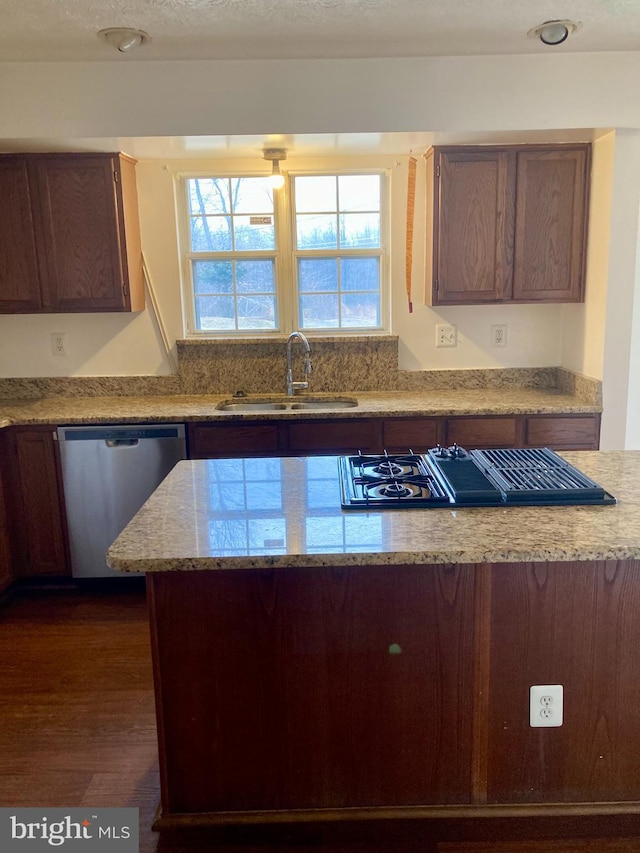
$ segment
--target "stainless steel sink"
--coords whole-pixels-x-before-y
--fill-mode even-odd
[[[233,402],[225,401],[215,407],[219,410],[226,411],[251,412],[266,412],[271,411],[284,410],[288,408],[286,404],[258,401],[253,401]]]
[[[355,399],[343,399],[321,400],[317,399],[313,400],[304,400],[292,403],[289,407],[293,410],[306,410],[325,409],[329,408],[334,409],[342,409],[355,407],[359,402]]]
[[[223,401],[215,407],[222,411],[249,412],[296,411],[352,408],[358,406],[358,400],[354,398],[340,397],[322,397],[316,396],[304,398],[295,397],[272,400],[254,400],[248,399],[238,400],[232,399]]]

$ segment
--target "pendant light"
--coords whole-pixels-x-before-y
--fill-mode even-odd
[[[263,150],[263,158],[272,163],[272,169],[270,177],[270,184],[274,189],[281,188],[284,184],[284,177],[280,171],[280,161],[285,160],[287,156],[287,151],[284,149],[271,148]]]

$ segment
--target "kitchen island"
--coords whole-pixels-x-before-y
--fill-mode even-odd
[[[147,572],[163,798],[156,826],[422,819],[435,827],[448,819],[471,827],[491,823],[498,837],[507,838],[512,824],[534,837],[545,821],[554,820],[557,836],[589,833],[593,822],[617,835],[640,817],[640,618],[640,452],[573,452],[562,455],[619,499],[615,506],[341,510],[337,463],[335,457],[207,460],[179,463],[110,549],[107,561],[117,570]],[[529,727],[529,686],[564,685],[564,722],[560,728]]]

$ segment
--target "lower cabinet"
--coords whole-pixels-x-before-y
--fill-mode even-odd
[[[317,420],[246,421],[193,423],[188,426],[190,458],[212,458],[216,457],[337,454],[399,452],[424,452],[438,444],[448,445],[456,443],[466,448],[547,447],[558,450],[599,449],[600,414],[590,414],[547,415],[363,418],[332,418]]]
[[[68,575],[69,571],[65,542],[65,529],[62,490],[53,436],[54,426],[34,426],[30,427],[14,427],[7,430],[4,438],[6,454],[5,484],[8,524],[15,578],[48,575]]]
[[[12,562],[10,548],[10,544],[6,508],[6,502],[4,497],[3,480],[2,473],[0,470],[0,592],[7,588],[13,580]]]
[[[334,419],[286,421],[236,421],[232,424],[223,422],[193,423],[187,425],[189,457],[193,459],[244,456],[281,456],[355,453],[359,450],[366,453],[380,452],[382,448],[382,420],[374,418],[357,419]]]

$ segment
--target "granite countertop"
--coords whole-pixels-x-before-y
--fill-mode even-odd
[[[336,457],[181,461],[109,549],[107,561],[114,570],[140,572],[367,565],[640,559],[640,451],[564,452],[562,456],[618,498],[614,506],[517,507],[404,509],[373,511],[341,510]]]
[[[562,391],[550,389],[467,389],[453,388],[449,390],[383,392],[345,392],[336,396],[357,398],[358,406],[346,409],[332,408],[330,404],[325,408],[305,411],[225,412],[215,408],[222,400],[230,399],[230,395],[196,395],[63,397],[55,396],[24,400],[0,398],[0,426],[38,424],[140,423],[226,420],[239,418],[246,420],[349,418],[376,416],[427,416],[450,415],[568,414],[600,412],[602,407]],[[275,395],[251,395],[250,399],[274,399]],[[318,394],[313,397],[333,396]]]

